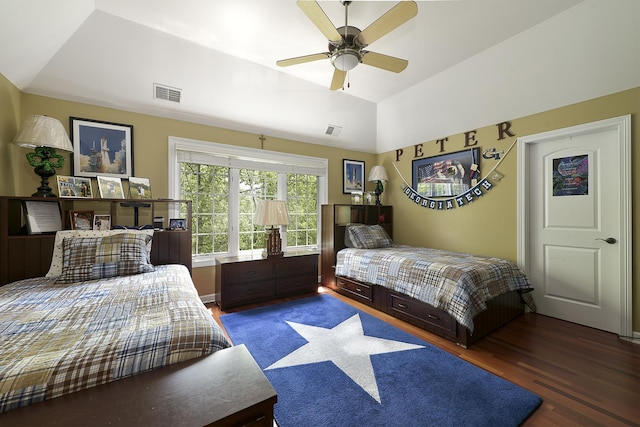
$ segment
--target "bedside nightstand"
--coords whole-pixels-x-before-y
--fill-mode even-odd
[[[231,307],[252,303],[262,302],[281,297],[316,292],[318,285],[318,253],[306,251],[293,251],[285,253],[283,257],[275,257],[263,258],[258,255],[217,258],[215,266],[216,288],[220,290],[220,307],[223,311]]]

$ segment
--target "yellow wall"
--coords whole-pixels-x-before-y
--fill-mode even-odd
[[[69,132],[69,117],[78,117],[133,125],[133,155],[135,176],[150,178],[154,198],[168,197],[168,137],[173,136],[260,149],[259,135],[152,116],[29,94],[22,93],[0,74],[0,103],[6,123],[0,123],[0,154],[9,152],[10,156],[0,156],[0,162],[11,159],[10,167],[0,167],[0,195],[31,195],[41,182],[23,157],[29,150],[18,147],[11,143],[24,117],[33,114],[40,114],[58,118]],[[328,174],[329,203],[349,203],[349,196],[342,193],[342,162],[344,158],[364,161],[368,172],[375,163],[376,155],[276,138],[267,137],[262,148],[269,150],[325,158],[329,159]],[[194,281],[201,295],[215,294],[213,268],[205,267],[193,272]],[[71,175],[68,157],[64,167],[56,172],[62,175]],[[98,194],[94,179],[94,194]],[[128,188],[125,181],[125,193]]]
[[[14,168],[19,161],[16,153],[18,149],[10,143],[16,135],[21,122],[21,92],[13,85],[0,73],[0,182],[0,195],[11,195],[15,194],[17,187],[16,176],[22,174]]]
[[[342,194],[342,158],[364,160],[368,171],[374,164],[384,164],[391,181],[385,186],[384,203],[394,205],[394,240],[399,243],[432,247],[497,256],[516,261],[517,256],[516,179],[516,147],[497,168],[505,177],[486,195],[467,206],[449,211],[434,211],[414,205],[401,191],[402,181],[391,164],[396,165],[403,176],[410,182],[415,146],[403,147],[404,153],[397,162],[395,151],[376,155],[282,139],[267,137],[263,149],[327,158],[329,162],[329,203],[349,203],[349,197]],[[23,158],[26,150],[10,144],[24,116],[31,114],[44,114],[57,118],[68,128],[70,116],[130,124],[134,125],[134,167],[136,176],[150,177],[154,197],[167,197],[167,141],[169,136],[175,136],[255,148],[260,148],[259,135],[90,105],[22,93],[0,74],[0,106],[3,113],[0,119],[0,195],[30,195],[38,185],[39,180]],[[640,149],[636,149],[640,126],[640,87],[627,91],[526,117],[511,119],[511,131],[516,134],[498,142],[496,124],[476,129],[476,139],[481,150],[493,147],[505,151],[517,137],[632,113],[632,171],[640,164]],[[210,267],[194,270],[194,281],[201,295],[215,293],[213,272]],[[640,280],[634,269],[633,295],[634,331],[640,330]],[[442,136],[448,138],[445,149],[447,153],[464,149],[464,134]],[[640,210],[640,184],[633,187],[633,225],[637,224]],[[422,143],[424,157],[441,154],[434,140]],[[496,163],[490,160],[482,160],[481,167],[484,173]],[[634,242],[640,234],[640,226],[633,229]],[[59,174],[71,174],[68,163]],[[631,181],[637,182],[635,171]],[[374,187],[368,184],[367,191]]]
[[[403,154],[397,162],[395,151],[381,154],[378,161],[385,166],[390,176],[390,181],[386,187],[385,201],[394,206],[394,240],[399,243],[496,256],[516,261],[517,255],[517,152],[516,146],[500,164],[497,169],[504,177],[485,195],[468,205],[447,211],[430,210],[419,206],[405,196],[401,189],[403,181],[392,165],[397,167],[404,178],[411,184],[415,146],[403,147]],[[632,184],[633,212],[632,216],[633,232],[633,252],[637,251],[635,243],[640,237],[640,185],[636,171],[640,163],[640,148],[636,147],[640,140],[640,87],[615,94],[521,118],[512,118],[510,130],[516,135],[499,141],[496,124],[476,129],[476,139],[481,150],[494,147],[505,151],[519,137],[609,118],[632,114]],[[633,265],[633,331],[640,331],[640,278]],[[445,144],[446,154],[465,149],[464,134],[441,136],[449,139]],[[423,157],[442,154],[434,140],[422,143]],[[488,172],[497,161],[481,159],[481,171]]]

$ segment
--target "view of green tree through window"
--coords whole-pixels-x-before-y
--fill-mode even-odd
[[[292,174],[287,174],[287,200],[290,223],[287,228],[287,247],[316,245],[318,241],[317,237],[318,223],[318,208],[317,195],[318,193],[317,176],[312,175]]]
[[[231,256],[261,251],[265,248],[265,228],[254,223],[257,200],[283,200],[287,202],[289,224],[280,226],[283,250],[300,249],[318,250],[320,242],[319,225],[320,205],[327,202],[327,185],[328,159],[284,152],[203,141],[171,136],[169,140],[169,198],[192,200],[192,250],[194,266],[214,265],[219,256]],[[187,212],[169,212],[171,217],[186,216]]]
[[[224,253],[229,251],[229,168],[217,166],[180,162],[180,185],[182,198],[192,200],[193,204],[192,239],[192,254]],[[186,211],[181,213],[186,216]]]
[[[233,240],[237,235],[239,252],[264,248],[265,228],[253,223],[257,199],[282,199],[279,194],[286,195],[290,222],[284,233],[288,247],[315,246],[318,242],[318,177],[314,175],[298,174],[248,169],[234,169],[226,167],[192,163],[180,162],[180,198],[193,200],[192,250],[194,255],[201,255],[230,252]],[[230,226],[230,215],[237,215],[237,234]],[[238,195],[237,199],[229,197],[235,190]],[[235,208],[230,203],[234,200],[238,203]],[[235,184],[233,176],[238,176]]]
[[[264,240],[265,234],[263,226],[254,225],[253,221],[256,207],[256,199],[277,199],[277,172],[242,169],[239,172],[239,242],[240,240],[239,250],[246,250],[259,249],[264,247]]]

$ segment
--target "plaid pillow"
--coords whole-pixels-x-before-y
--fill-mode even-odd
[[[393,242],[382,226],[378,225],[350,224],[347,229],[347,234],[350,241],[354,248],[367,249],[381,248],[390,247]]]
[[[129,233],[123,233],[112,236],[106,237],[78,238],[64,238],[63,243],[63,263],[61,276],[57,279],[57,283],[71,283],[110,277],[131,275],[153,271],[154,267],[148,262],[148,251],[146,245],[151,240],[151,236]]]
[[[45,277],[56,277],[61,276],[63,260],[63,251],[62,244],[64,239],[68,238],[91,237],[100,237],[111,236],[123,233],[125,230],[61,230],[56,233],[54,245],[54,249],[50,268]],[[153,228],[152,230],[127,230],[128,233],[148,235],[153,238],[154,232]],[[152,239],[149,239],[147,246],[149,256],[151,252],[151,246]]]

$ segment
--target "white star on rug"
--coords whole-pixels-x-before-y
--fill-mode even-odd
[[[375,337],[365,336],[363,330],[359,315],[355,315],[331,329],[286,321],[292,328],[309,342],[265,369],[274,369],[321,362],[331,361],[379,403],[381,403],[374,371],[369,355],[388,353],[423,348],[424,346],[417,345]]]

